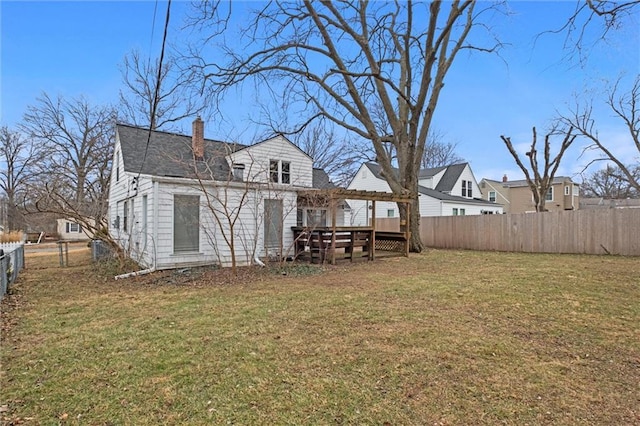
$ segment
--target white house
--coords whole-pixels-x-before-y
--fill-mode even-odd
[[[429,216],[474,215],[485,214],[499,214],[503,212],[503,206],[482,199],[480,189],[468,163],[447,166],[420,170],[418,191],[419,195],[420,216]],[[363,163],[347,188],[349,189],[390,192],[392,191],[383,176],[382,169],[378,164],[371,162]],[[357,226],[369,224],[372,213],[370,205],[367,201],[348,200],[351,210],[351,224]],[[375,212],[376,218],[390,218],[399,217],[399,211],[396,203],[386,202],[377,202]]]
[[[93,234],[90,230],[83,228],[81,224],[78,223],[72,219],[57,219],[57,232],[60,241],[88,241],[93,238]],[[91,220],[91,225],[95,224],[95,221]]]
[[[281,135],[250,146],[204,139],[204,123],[199,118],[194,121],[192,136],[156,131],[118,124],[111,176],[109,202],[109,233],[131,257],[145,267],[159,269],[208,264],[231,265],[233,254],[238,265],[246,265],[258,258],[289,256],[293,245],[293,233],[290,228],[303,223],[308,209],[298,207],[297,191],[326,187],[331,184],[323,171],[313,168],[313,159]]]

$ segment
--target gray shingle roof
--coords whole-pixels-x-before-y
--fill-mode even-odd
[[[460,175],[468,163],[463,163],[461,164],[421,169],[419,172],[419,178],[422,179],[432,177],[446,169],[446,171],[436,189],[439,191],[451,191]],[[379,164],[372,162],[364,163],[374,175],[376,177],[380,179],[384,179],[381,166]],[[394,168],[394,173],[398,174],[398,169]]]
[[[432,177],[439,173],[447,168],[446,166],[443,166],[439,167],[421,169],[419,172],[419,178],[427,178]]]
[[[518,187],[529,186],[525,179],[519,180],[510,180],[506,182],[496,180],[486,179],[483,180],[501,185],[504,187]],[[572,179],[570,177],[562,176],[558,176],[553,178],[553,184],[565,183],[566,180],[572,182]]]
[[[418,192],[436,199],[444,201],[449,201],[458,203],[473,204],[478,204],[496,207],[497,204],[483,199],[475,198],[472,199],[459,196],[455,196],[448,194],[432,189],[427,188],[423,186],[418,186]]]
[[[326,172],[322,169],[318,168],[313,168],[312,183],[312,187],[316,189],[329,189],[336,188],[336,185],[331,182],[330,178]]]
[[[145,151],[149,134],[149,130],[123,124],[117,124],[117,131],[120,139],[124,168],[127,172],[169,177],[195,177],[194,162],[191,136],[152,130],[145,159]],[[205,139],[205,156],[204,161],[198,161],[198,174],[208,179],[223,180],[229,179],[231,171],[225,157],[229,153],[245,147],[244,145]]]
[[[438,183],[435,189],[442,192],[450,192],[453,188],[458,180],[461,174],[467,165],[469,163],[463,163],[459,164],[448,166],[446,171],[443,176]]]
[[[420,178],[424,178],[431,177],[446,169],[448,169],[443,176],[435,189],[430,189],[423,186],[418,187],[419,193],[426,195],[439,200],[470,204],[478,204],[496,207],[496,203],[491,202],[478,198],[472,199],[448,194],[441,191],[451,191],[462,172],[468,163],[462,163],[453,165],[426,169],[422,169],[419,174]],[[376,163],[369,162],[365,164],[374,175],[380,179],[384,179],[381,173],[381,166]],[[398,169],[393,170],[397,172]]]

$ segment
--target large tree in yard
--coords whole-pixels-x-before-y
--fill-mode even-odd
[[[620,89],[620,81],[609,90],[605,102],[610,112],[624,128],[627,135],[628,145],[630,149],[625,155],[616,151],[612,143],[601,135],[598,130],[596,115],[594,111],[593,101],[578,102],[571,112],[560,116],[560,120],[575,128],[581,136],[588,141],[587,150],[600,150],[601,156],[593,161],[606,161],[614,164],[617,175],[628,183],[636,192],[640,192],[640,181],[637,170],[640,166],[640,75],[636,75],[628,92]],[[630,157],[629,152],[633,153]]]
[[[202,75],[206,89],[212,98],[221,100],[239,85],[253,83],[260,87],[263,97],[280,97],[293,117],[300,117],[300,128],[319,116],[323,117],[371,143],[393,194],[413,195],[410,219],[413,251],[422,251],[419,229],[418,173],[435,111],[439,101],[445,78],[459,52],[464,49],[495,51],[500,44],[491,40],[490,45],[479,46],[471,44],[471,34],[475,29],[486,30],[481,15],[495,9],[495,4],[466,1],[398,2],[328,1],[271,1],[249,19],[243,18],[244,27],[239,37],[224,35],[218,39],[230,40],[239,44],[222,46],[223,56],[218,54],[209,60],[197,53],[194,69]],[[231,3],[200,2],[195,24],[211,30],[206,39],[207,44],[216,39],[216,28],[228,33]],[[380,105],[391,132],[382,132],[376,124],[377,120],[371,108]],[[402,219],[406,219],[407,209],[402,204],[400,211]],[[393,145],[394,159],[389,154],[388,144]],[[396,166],[400,173],[392,172]]]
[[[640,197],[640,191],[632,185],[626,175],[617,167],[607,164],[605,168],[594,171],[583,178],[581,189],[582,196],[593,198],[615,199],[636,198]],[[631,173],[636,182],[640,181],[640,163],[634,166],[626,165],[627,171]]]
[[[29,206],[40,212],[56,213],[60,217],[72,218],[91,231],[98,231],[106,212],[111,160],[113,152],[115,115],[112,107],[92,105],[85,98],[67,99],[59,96],[54,98],[45,93],[26,111],[20,128],[38,148],[42,159],[37,163],[38,180],[33,182],[29,190]]]
[[[7,208],[6,215],[6,223],[2,224],[9,230],[13,230],[20,229],[23,224],[21,222],[21,214],[19,207],[26,193],[28,182],[33,176],[34,169],[36,164],[39,160],[39,153],[37,147],[19,133],[11,130],[4,125],[0,130],[0,188],[5,192]]]

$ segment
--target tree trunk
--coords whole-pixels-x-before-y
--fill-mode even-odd
[[[417,196],[411,203],[409,222],[410,240],[410,246],[409,248],[411,252],[420,253],[424,248],[420,234],[420,220],[419,201]],[[400,231],[404,233],[406,229],[407,211],[405,203],[398,203],[400,216]]]

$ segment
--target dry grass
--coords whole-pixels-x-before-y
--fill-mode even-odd
[[[52,424],[399,424],[628,425],[640,423],[640,263],[636,258],[432,251],[406,259],[392,259],[321,269],[306,267],[275,272],[243,270],[239,278],[230,277],[227,271],[197,270],[190,274],[164,273],[121,282],[110,279],[112,271],[90,265],[87,253],[72,253],[71,268],[58,268],[56,256],[27,258],[27,270],[3,305],[2,390],[5,423]]]
[[[0,233],[0,243],[16,242],[20,242],[23,241],[23,237],[24,235],[23,231],[11,231],[4,233]]]

